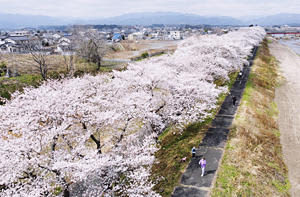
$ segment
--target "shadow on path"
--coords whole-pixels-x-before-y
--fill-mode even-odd
[[[242,76],[238,76],[230,91],[228,95],[225,99],[218,113],[212,122],[212,126],[208,130],[206,134],[201,143],[196,151],[196,155],[191,160],[187,168],[181,178],[180,185],[175,188],[172,194],[172,197],[202,197],[206,196],[209,192],[213,182],[218,166],[223,154],[225,145],[227,140],[228,133],[236,112],[250,73],[251,67],[257,51],[257,47],[253,47],[252,56],[248,58],[249,66],[244,65],[242,72]],[[199,163],[199,161],[202,156],[205,156],[207,163],[205,175],[201,178],[201,169]],[[234,96],[236,98],[236,102],[233,106],[233,100]]]

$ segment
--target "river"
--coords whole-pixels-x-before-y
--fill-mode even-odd
[[[295,51],[299,56],[300,54],[300,40],[298,39],[296,40],[279,40],[279,43],[283,44],[289,47]]]

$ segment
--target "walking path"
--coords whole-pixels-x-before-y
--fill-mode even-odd
[[[253,51],[253,56],[249,59],[250,65],[243,68],[243,73],[242,77],[238,77],[231,89],[229,95],[225,99],[218,113],[215,118],[212,122],[212,126],[208,130],[206,134],[201,143],[196,151],[196,156],[192,158],[186,170],[181,178],[180,185],[176,187],[173,192],[172,197],[203,197],[208,195],[211,187],[215,178],[216,173],[224,151],[224,147],[226,143],[229,130],[235,115],[237,108],[237,106],[241,98],[248,79],[250,73],[250,69],[257,50],[256,46]],[[205,171],[205,175],[201,178],[201,171],[200,166],[198,163],[202,156],[205,156],[207,163]],[[237,100],[235,106],[233,106],[232,97],[235,96]]]
[[[283,154],[284,160],[288,168],[288,173],[289,179],[291,183],[291,196],[295,197],[300,195],[300,152],[299,154],[300,146],[300,99],[300,76],[299,78],[300,70],[300,57],[292,50],[286,46],[280,44],[275,41],[273,41],[270,48],[272,53],[280,62],[280,66],[282,73],[286,80],[286,82],[276,89],[275,97],[275,101],[278,107],[279,113],[279,117],[278,121],[279,125],[279,129],[281,134],[280,138],[283,149]]]

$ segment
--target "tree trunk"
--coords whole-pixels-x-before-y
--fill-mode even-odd
[[[63,196],[64,197],[69,197],[70,195],[70,193],[68,189],[64,189]]]
[[[90,136],[92,140],[96,143],[98,152],[96,153],[101,154],[102,154],[101,148],[101,144],[100,140],[101,139],[97,140],[94,135],[92,135]]]
[[[97,71],[100,71],[101,63],[101,58],[98,57],[97,60]]]

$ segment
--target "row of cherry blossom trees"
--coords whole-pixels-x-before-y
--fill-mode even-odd
[[[259,27],[251,27],[238,30],[221,36],[211,35],[190,38],[182,42],[174,54],[154,58],[129,65],[126,71],[116,71],[110,74],[101,74],[97,76],[86,75],[81,78],[47,81],[38,88],[26,88],[23,93],[16,93],[6,105],[0,107],[0,182],[1,196],[33,196],[52,195],[61,191],[66,196],[70,195],[97,196],[105,195],[158,196],[152,189],[153,184],[148,181],[149,173],[149,168],[155,159],[153,154],[156,150],[156,138],[168,125],[176,125],[179,129],[192,122],[199,121],[211,115],[210,111],[216,107],[216,102],[219,95],[227,91],[227,87],[218,87],[213,82],[218,79],[227,80],[230,73],[239,70],[244,65],[254,45],[258,45],[266,33]]]

